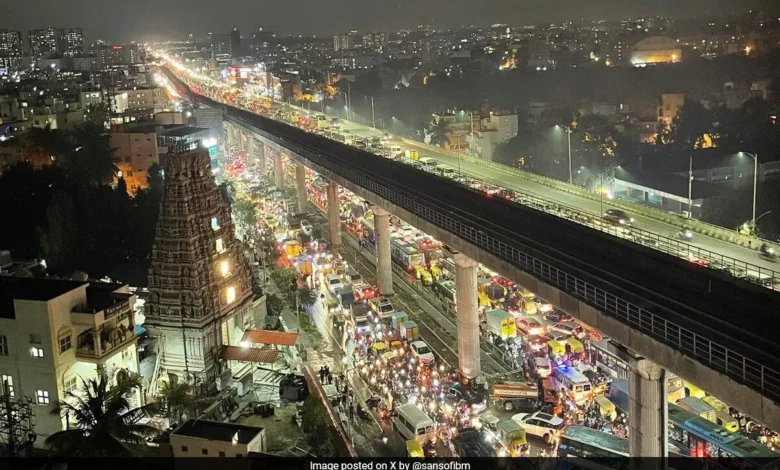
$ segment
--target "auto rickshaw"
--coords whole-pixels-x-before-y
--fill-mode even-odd
[[[555,340],[551,340],[547,342],[548,351],[551,357],[556,360],[563,358],[566,354],[566,349],[565,345]]]
[[[413,439],[413,440],[406,440],[407,453],[409,458],[425,458],[425,454],[419,441]]]
[[[490,308],[491,306],[491,301],[488,295],[484,293],[478,293],[478,303],[479,307],[485,307]]]
[[[441,275],[441,268],[435,264],[430,267],[429,271],[432,277],[433,281],[437,281]]]
[[[373,344],[372,348],[374,353],[376,357],[382,357],[382,355],[386,352],[388,348],[387,344],[383,341],[378,341]]]
[[[612,422],[617,418],[617,414],[615,405],[608,399],[604,395],[594,397],[594,403],[598,408],[601,415],[607,418]]]
[[[570,355],[570,359],[581,359],[584,354],[584,347],[582,343],[575,338],[571,337],[566,339],[567,346],[567,351]]]
[[[684,384],[686,396],[698,398],[702,399],[706,397],[705,391],[698,387],[684,380]]]
[[[432,277],[431,273],[426,270],[425,266],[421,265],[417,265],[419,266],[415,266],[415,273],[416,277],[422,285],[427,286],[432,285],[433,281],[433,277]]]

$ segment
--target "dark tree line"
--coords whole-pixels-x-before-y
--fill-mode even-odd
[[[33,130],[26,137],[27,148],[36,149],[26,161],[6,170],[0,177],[0,218],[3,222],[0,232],[0,247],[10,250],[15,258],[46,258],[50,273],[66,276],[79,269],[94,277],[105,275],[111,267],[119,263],[143,260],[150,254],[161,195],[161,178],[159,166],[150,167],[150,188],[140,191],[132,198],[128,196],[124,180],[120,178],[117,184],[113,184],[115,174],[114,153],[109,144],[109,138],[102,127],[89,122],[70,134],[49,130]]]

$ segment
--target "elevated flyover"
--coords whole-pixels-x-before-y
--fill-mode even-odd
[[[443,241],[454,249],[511,278],[634,351],[691,382],[774,429],[780,428],[780,359],[778,293],[551,215],[499,198],[491,198],[453,182],[267,118],[193,94],[192,99],[224,111],[224,119],[240,127],[273,148]]]

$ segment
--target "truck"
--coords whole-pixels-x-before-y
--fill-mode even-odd
[[[284,248],[286,255],[287,253],[288,258],[293,259],[301,255],[301,246],[298,240],[288,240],[284,242]]]
[[[419,328],[417,324],[413,321],[406,321],[401,323],[400,332],[401,337],[406,339],[410,341],[417,338],[419,335]]]
[[[486,313],[487,331],[505,340],[516,336],[516,322],[515,317],[505,311],[500,309],[487,311]]]
[[[539,392],[537,384],[522,382],[505,382],[494,384],[492,388],[492,399],[494,406],[500,407],[507,411],[514,411],[531,412],[536,411],[539,400]]]
[[[343,286],[336,289],[335,292],[337,298],[340,306],[342,310],[347,310],[351,309],[355,302],[355,296],[353,291],[350,286]]]
[[[413,161],[417,161],[420,159],[418,151],[414,150],[405,150],[404,154],[406,159],[409,160]]]
[[[617,408],[626,413],[628,412],[629,400],[629,382],[626,378],[621,380],[613,380],[610,385],[607,397]]]
[[[526,436],[526,431],[515,421],[511,419],[497,423],[496,427],[496,431],[495,435],[496,439],[504,449],[507,455],[514,457],[523,457],[527,456],[530,449]]]

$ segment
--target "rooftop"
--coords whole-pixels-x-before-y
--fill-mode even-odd
[[[80,281],[60,280],[18,277],[12,276],[0,276],[0,318],[15,319],[14,304],[14,299],[34,301],[49,301],[82,286],[89,284],[88,282]]]
[[[203,439],[211,441],[234,442],[238,444],[247,444],[264,431],[263,428],[229,423],[223,423],[214,421],[190,419],[173,431],[172,435],[179,435]]]
[[[300,334],[279,331],[267,330],[247,330],[242,337],[241,342],[248,342],[254,344],[258,344],[284,346],[294,346]]]
[[[247,362],[274,364],[278,359],[279,355],[279,351],[274,349],[269,349],[249,347],[224,346],[219,357],[225,360],[231,360]]]

